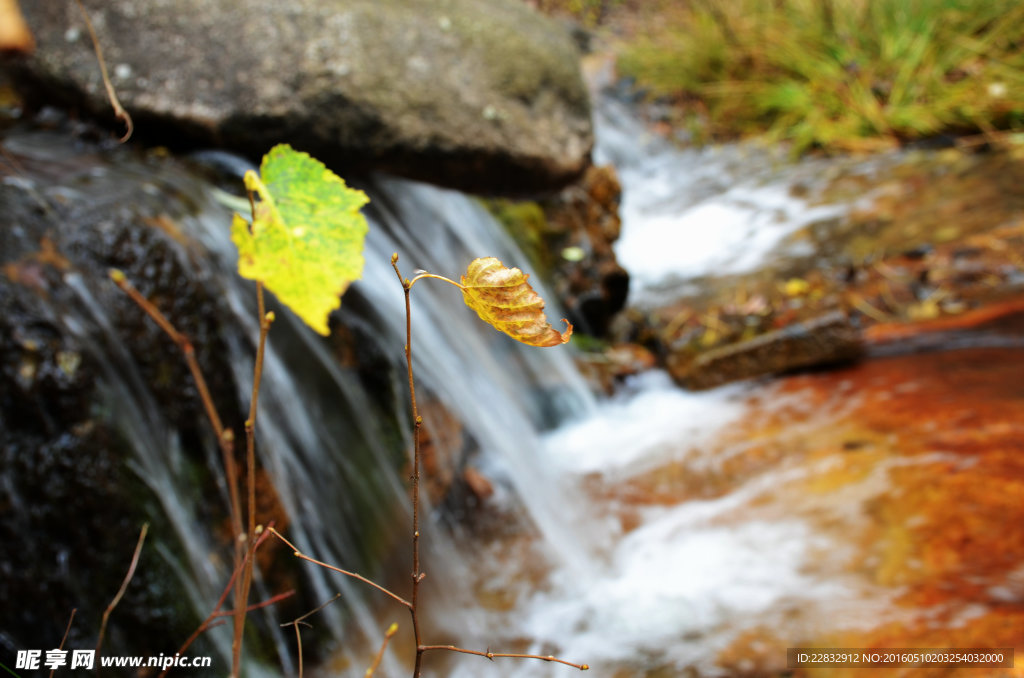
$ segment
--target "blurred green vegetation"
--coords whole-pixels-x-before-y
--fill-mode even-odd
[[[792,141],[796,153],[815,147],[836,150],[872,149],[945,133],[990,135],[1024,129],[1024,4],[1016,0],[686,0],[637,4],[638,24],[620,50],[619,68],[653,96],[672,100],[681,119],[673,121],[699,131],[700,136],[718,138],[767,133],[771,139]]]
[[[530,2],[539,10],[547,14],[568,16],[588,27],[593,27],[601,23],[613,9],[623,4],[624,0],[534,0]]]

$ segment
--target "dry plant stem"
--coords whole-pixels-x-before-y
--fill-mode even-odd
[[[403,287],[405,304],[406,326],[406,337],[405,352],[409,385],[412,417],[414,425],[413,430],[412,519],[412,591],[409,609],[411,616],[416,648],[416,654],[413,677],[419,678],[421,671],[423,651],[417,608],[419,585],[425,575],[420,570],[419,540],[420,536],[419,519],[420,446],[422,419],[419,415],[416,401],[414,377],[412,362],[411,323],[411,289],[416,279],[428,277],[440,278],[455,285],[454,281],[427,273],[420,274],[411,281],[403,277],[397,265],[398,255],[394,253],[391,259],[392,265]]]
[[[242,571],[244,564],[244,559],[236,565],[217,602],[208,616],[190,636],[178,650],[178,654],[183,654],[199,635],[209,629],[219,625],[224,622],[213,623],[215,619],[235,614],[234,610],[225,612],[221,610],[230,592],[234,590],[238,578]],[[273,527],[269,526],[256,539],[251,550],[245,552],[244,558],[254,557],[256,549],[268,538]],[[246,610],[261,608],[293,595],[294,590],[275,596],[267,601],[252,606]],[[161,673],[158,678],[163,678],[169,672],[169,667]]]
[[[340,568],[315,559],[300,552],[298,548],[272,527],[268,527],[268,531],[280,539],[292,549],[295,557],[305,560],[319,566],[342,574],[358,580],[374,588],[390,597],[394,600],[407,608],[411,606],[410,602],[386,588],[357,573]]]
[[[420,279],[429,278],[441,280],[461,289],[466,289],[463,285],[446,277],[426,272],[419,273],[410,280],[404,278],[397,265],[399,254],[394,253],[390,261],[403,287],[405,299],[406,321],[406,342],[405,349],[412,413],[414,424],[414,447],[413,458],[414,462],[412,498],[413,518],[413,570],[412,575],[413,585],[410,608],[416,645],[416,657],[413,678],[420,678],[423,653],[433,650],[444,650],[481,656],[491,659],[501,657],[535,659],[559,663],[582,670],[589,670],[588,664],[578,664],[550,656],[514,653],[498,653],[465,649],[451,645],[426,645],[422,643],[418,622],[418,585],[426,575],[420,571],[419,540],[420,536],[419,517],[420,449],[422,421],[417,409],[412,359],[411,318],[411,287]]]
[[[296,637],[297,647],[298,674],[298,678],[303,678],[303,665],[302,646],[300,628],[300,624],[296,622],[294,625]]]
[[[309,625],[304,622],[305,619],[322,610],[340,598],[342,594],[338,593],[333,597],[319,606],[288,623],[280,624],[280,627],[294,626],[296,635],[297,645],[298,678],[303,678],[303,659],[300,629],[301,624]]]
[[[381,662],[385,651],[390,639],[394,636],[398,629],[397,623],[392,623],[386,632],[384,638],[371,666],[366,671],[364,678],[371,678]]]
[[[111,279],[139,306],[144,310],[179,347],[183,353],[198,390],[208,418],[215,431],[222,451],[230,498],[230,511],[235,537],[235,569],[231,577],[235,590],[234,629],[232,647],[232,677],[240,676],[242,643],[246,616],[250,609],[248,602],[251,587],[256,547],[266,538],[266,534],[257,535],[255,507],[255,426],[267,334],[274,319],[274,313],[266,313],[262,285],[257,281],[257,299],[260,328],[249,413],[245,426],[246,433],[247,497],[247,531],[243,531],[237,479],[238,475],[234,459],[234,437],[231,431],[224,428],[195,355],[191,341],[177,330],[159,310],[128,283],[121,271],[111,271]],[[218,615],[227,593],[233,587],[230,582],[212,614],[186,643],[186,648],[197,635],[210,626],[210,620]],[[138,556],[137,550],[129,575],[133,573]],[[127,579],[114,602],[119,599],[127,583]],[[250,202],[255,216],[255,205],[250,194]]]
[[[99,65],[102,79],[110,102],[114,110],[116,118],[124,123],[126,128],[125,134],[120,138],[120,142],[124,143],[131,137],[134,127],[131,117],[120,103],[109,77],[103,53],[93,26],[88,14],[81,0],[76,0],[83,17],[92,41]]]
[[[436,650],[443,650],[485,657],[492,660],[495,658],[511,658],[534,659],[563,664],[583,671],[590,669],[588,664],[578,664],[549,655],[541,655],[517,653],[501,653],[486,651],[479,651],[466,649],[450,645],[427,645],[422,647],[423,651]]]
[[[256,281],[258,314],[260,321],[260,329],[255,362],[249,414],[245,423],[246,443],[247,516],[248,520],[246,537],[243,543],[239,532],[240,545],[244,547],[247,553],[235,596],[235,622],[232,649],[232,676],[239,676],[244,628],[255,560],[251,552],[254,546],[256,533],[255,468],[255,426],[267,335],[274,318],[273,314],[266,314],[262,283]]]
[[[228,611],[216,611],[211,613],[203,623],[199,626],[176,653],[183,654],[199,635],[206,631],[224,624],[224,617],[235,615],[235,610]],[[263,601],[249,605],[246,609],[246,614],[275,604],[295,595],[295,590],[293,589],[275,595]],[[159,674],[158,678],[163,678],[169,672],[170,667]],[[230,584],[225,590],[225,598],[230,589]]]
[[[195,357],[194,347],[188,337],[180,333],[159,309],[141,294],[134,286],[130,285],[121,271],[112,270],[110,276],[117,286],[121,289],[156,322],[159,327],[178,345],[183,354],[199,393],[208,419],[213,427],[221,449],[229,493],[231,520],[235,537],[234,560],[236,573],[247,561],[248,550],[242,540],[243,532],[238,484],[238,475],[234,457],[234,436],[231,430],[225,429],[214,404],[204,377]],[[239,582],[236,592],[236,627],[232,645],[232,676],[238,676],[241,640],[241,628],[244,624],[245,609],[248,595],[247,588],[243,598],[241,581],[233,574],[232,579]]]
[[[492,660],[499,657],[535,659],[559,663],[581,670],[587,670],[589,665],[574,663],[548,655],[540,655],[469,650],[451,645],[425,645],[422,641],[417,610],[419,585],[426,575],[420,569],[419,487],[420,483],[422,418],[418,412],[412,363],[411,324],[411,287],[418,280],[424,278],[440,279],[462,289],[463,286],[447,278],[427,273],[418,274],[411,281],[403,277],[397,265],[398,257],[396,252],[390,261],[404,289],[406,316],[406,340],[405,351],[410,393],[411,412],[414,424],[413,435],[412,513],[412,597],[407,600],[361,575],[323,562],[301,553],[297,547],[282,535],[272,526],[268,526],[261,539],[267,534],[273,534],[291,548],[295,556],[322,567],[358,580],[385,594],[408,609],[411,615],[416,646],[416,655],[413,678],[420,678],[423,654],[432,650],[444,650],[485,657]],[[300,678],[302,670],[300,625],[304,619],[336,600],[336,597],[312,611],[283,626],[294,625],[299,646]],[[389,641],[397,629],[397,625],[391,625],[374,662],[366,673],[367,678],[371,677],[378,666]],[[247,435],[251,435],[251,420],[255,417],[254,410],[246,425]],[[253,402],[257,398],[254,391]]]
[[[231,518],[234,533],[239,536],[242,532],[240,501],[237,485],[237,471],[234,459],[234,436],[232,430],[224,428],[196,358],[194,348],[187,336],[179,333],[162,312],[129,283],[121,270],[111,270],[110,276],[117,286],[129,296],[174,342],[182,352],[200,396],[206,414],[213,428],[221,449],[229,493]]]
[[[77,611],[77,608],[73,608],[70,614],[68,622],[63,636],[59,645],[57,649],[59,650],[63,649],[63,647],[69,634],[75,615]],[[49,675],[52,678],[56,669],[52,668]]]
[[[422,272],[417,275],[410,281],[406,281],[402,278],[403,285],[407,284],[410,291],[412,286],[416,282],[421,279],[427,278],[440,280],[448,283],[460,289],[466,289],[463,285],[453,280],[446,277],[426,272]],[[400,280],[402,276],[399,274]]]
[[[123,596],[130,582],[134,575],[145,539],[148,532],[149,524],[145,522],[140,531],[139,537],[127,572],[118,591],[105,610],[102,616],[95,652],[95,657],[99,657],[110,615]]]

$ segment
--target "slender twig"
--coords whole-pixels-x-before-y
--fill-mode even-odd
[[[247,606],[246,612],[251,612],[268,607],[291,597],[295,594],[295,589],[290,590],[277,594],[257,603],[253,603]],[[234,611],[223,611],[223,610],[213,615],[216,617],[226,617],[234,614]]]
[[[255,474],[255,426],[258,408],[258,400],[263,368],[267,335],[275,318],[274,312],[266,313],[265,308],[262,282],[257,281],[256,285],[257,293],[258,313],[260,320],[260,329],[254,368],[254,373],[249,416],[245,424],[247,439],[248,493],[248,524],[249,534],[253,535],[256,529]]]
[[[226,601],[229,594],[235,587],[236,582],[244,567],[246,558],[254,557],[257,549],[269,536],[274,529],[272,525],[268,525],[268,527],[260,533],[249,550],[245,551],[243,559],[235,567],[213,609],[207,617],[188,638],[177,652],[182,655],[197,637],[207,630],[221,624],[222,622],[213,623],[213,620],[227,616],[235,615],[235,611],[222,611],[221,609]],[[246,611],[259,608],[293,595],[294,590],[278,595],[268,600],[250,607]],[[164,678],[169,670],[168,666],[157,678]]]
[[[237,678],[240,656],[241,636],[248,596],[248,583],[251,579],[251,566],[248,571],[249,576],[238,580],[236,574],[250,560],[247,556],[254,548],[254,544],[245,544],[241,513],[241,501],[239,496],[237,467],[234,458],[234,433],[225,428],[213,402],[207,383],[196,358],[194,348],[189,338],[177,330],[167,317],[132,285],[127,280],[123,272],[112,268],[109,275],[115,284],[131,298],[171,339],[181,350],[194,381],[206,414],[218,440],[222,455],[229,495],[230,514],[234,538],[234,557],[235,571],[231,579],[237,582],[236,597],[236,625],[232,646],[232,675]]]
[[[207,618],[190,636],[176,654],[183,654],[196,638],[206,631],[224,625],[226,617],[233,617],[237,613],[233,610],[219,610],[210,613]],[[273,596],[258,603],[253,603],[246,608],[246,613],[265,608],[287,599],[295,595],[296,591],[292,589]],[[167,667],[157,678],[164,678],[171,667]],[[231,589],[230,584],[224,591],[225,596]]]
[[[406,337],[405,350],[413,425],[412,526],[412,590],[409,608],[411,615],[416,648],[416,656],[413,677],[420,678],[423,652],[417,608],[419,585],[426,574],[420,571],[420,558],[419,545],[420,535],[419,520],[420,448],[421,432],[423,420],[418,411],[416,399],[412,355],[411,310],[411,288],[416,279],[428,277],[436,277],[458,286],[454,281],[427,273],[421,273],[411,281],[403,277],[398,267],[398,254],[394,253],[391,258],[392,266],[403,287],[405,303],[406,327]]]
[[[92,41],[99,65],[101,75],[110,103],[114,110],[116,118],[124,123],[126,128],[125,134],[120,138],[120,142],[124,143],[131,137],[134,127],[132,119],[119,101],[109,77],[102,49],[90,18],[81,0],[76,0],[83,17]]]
[[[303,678],[303,662],[302,645],[300,627],[300,622],[293,622],[296,636],[297,650],[298,674],[298,678]]]
[[[206,382],[195,356],[194,348],[188,337],[178,331],[160,310],[140,293],[126,278],[123,272],[112,268],[109,274],[114,283],[123,291],[166,333],[182,352],[197,389],[207,417],[213,428],[222,452],[229,493],[231,519],[235,535],[240,535],[242,531],[240,501],[237,485],[237,471],[234,459],[234,436],[231,430],[225,428],[215,407]]]
[[[382,660],[385,651],[390,639],[394,636],[398,629],[398,623],[392,623],[389,627],[378,651],[372,663],[366,672],[364,678],[372,678],[375,671],[379,666]]]
[[[105,610],[102,616],[95,652],[96,659],[99,657],[110,615],[114,609],[119,603],[125,592],[135,572],[146,536],[148,532],[149,524],[145,522],[141,529],[135,549],[127,572],[123,580],[119,589]]]
[[[405,299],[406,325],[406,335],[405,352],[409,386],[413,429],[412,517],[413,523],[412,542],[413,562],[411,599],[408,604],[411,614],[416,647],[416,655],[413,678],[420,678],[423,654],[431,650],[446,650],[481,656],[491,659],[500,657],[536,659],[551,662],[556,662],[582,670],[589,670],[588,664],[578,664],[551,656],[514,653],[499,653],[470,650],[450,645],[424,645],[421,639],[418,614],[418,588],[425,575],[420,569],[420,557],[419,542],[421,534],[419,524],[419,509],[422,417],[418,414],[412,358],[411,307],[411,288],[416,281],[426,278],[438,279],[465,290],[465,286],[446,277],[422,271],[409,280],[403,277],[397,264],[399,256],[395,252],[391,258],[392,266],[402,285]]]
[[[280,627],[294,626],[296,635],[297,645],[298,678],[303,678],[303,661],[302,644],[300,630],[300,624],[310,625],[303,621],[310,616],[322,610],[340,598],[342,594],[338,593],[330,599],[317,607],[290,622],[280,624]]]
[[[409,282],[403,279],[399,272],[399,277],[405,287],[407,283],[409,290],[418,280],[426,278],[441,280],[461,289],[465,289],[465,286],[453,280],[443,276],[425,272],[421,272],[413,277]],[[397,273],[397,262],[396,258],[393,262]]]
[[[77,608],[73,608],[70,614],[68,622],[63,636],[59,645],[57,649],[62,650],[65,643],[69,634],[75,615],[77,611]],[[51,671],[49,675],[50,678],[53,678],[56,666]]]
[[[305,560],[319,566],[339,573],[358,580],[383,593],[402,605],[408,608],[412,606],[411,602],[405,599],[386,588],[357,573],[334,566],[301,553],[298,548],[272,527],[267,530],[276,536],[287,544],[293,551],[293,555],[298,558]]]
[[[246,434],[247,526],[245,549],[249,549],[256,531],[255,471],[255,427],[258,409],[258,397],[261,382],[267,336],[274,318],[274,314],[265,312],[263,289],[262,283],[256,281],[258,316],[260,320],[259,335],[255,363],[249,413],[244,425]],[[255,560],[247,557],[236,592],[235,609],[236,614],[232,647],[232,675],[237,677],[240,673],[241,652],[244,628]],[[255,221],[255,208],[253,204],[253,218]]]
[[[451,645],[426,645],[421,647],[422,651],[438,650],[442,650],[474,655],[484,657],[492,660],[496,658],[511,658],[534,659],[563,664],[578,669],[582,671],[589,670],[589,664],[578,664],[549,655],[541,655],[517,653],[502,653],[487,651],[481,651],[466,649]]]

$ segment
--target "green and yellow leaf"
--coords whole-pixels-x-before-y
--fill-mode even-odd
[[[347,187],[342,179],[309,155],[282,144],[273,148],[263,159],[259,176],[250,171],[245,174],[245,184],[250,193],[258,196],[253,224],[236,214],[233,221],[231,237],[239,251],[239,272],[242,277],[260,281],[313,329],[323,335],[328,334],[327,316],[340,305],[340,298],[351,282],[361,277],[364,262],[362,252],[368,226],[360,210],[369,200],[364,192]]]
[[[549,324],[544,313],[544,300],[532,288],[527,281],[529,276],[517,268],[507,268],[494,256],[474,259],[460,280],[465,303],[476,312],[482,320],[516,340],[529,345],[543,347],[556,346],[568,342],[572,332],[572,326],[566,319],[567,330],[560,332]]]

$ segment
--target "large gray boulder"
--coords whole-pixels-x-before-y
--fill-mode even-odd
[[[270,0],[85,0],[120,100],[135,119],[137,136],[159,144],[220,146],[256,157],[283,140],[313,154],[340,171],[376,169],[466,190],[489,193],[523,193],[554,188],[573,180],[587,167],[592,140],[589,103],[572,40],[562,28],[517,0],[328,0],[293,2]],[[68,105],[114,124],[89,36],[76,2],[22,2],[26,18],[39,44],[34,56],[9,65],[29,102]]]

